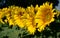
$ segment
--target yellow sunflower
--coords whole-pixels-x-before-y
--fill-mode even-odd
[[[27,30],[29,33],[34,35],[35,31],[36,31],[36,27],[33,26],[33,25],[29,25],[31,26],[27,27]]]
[[[39,22],[35,21],[39,24],[37,25],[38,31],[40,31],[41,33],[42,29],[43,31],[46,26],[47,25],[48,25],[52,22],[54,21],[54,16],[56,13],[55,14],[54,10],[52,6],[52,2],[50,5],[47,1],[46,3],[42,3],[44,4],[40,6],[36,15],[36,17],[37,19],[35,20],[40,20],[40,22],[38,21]],[[41,24],[40,25],[40,23],[41,23]]]
[[[2,19],[4,16],[4,11],[3,13],[2,9],[0,9],[0,23],[1,21],[4,25],[4,23]]]
[[[34,13],[35,9],[31,4],[31,6],[26,8],[27,15],[25,16],[27,16],[25,22],[26,20],[26,26],[27,30],[30,34],[34,34],[36,30],[36,26],[35,19],[35,11]]]
[[[18,7],[20,8],[15,9],[14,16],[13,17],[15,21],[15,24],[19,26],[21,28],[23,28],[25,25],[25,15],[26,17],[25,13],[26,13],[24,8]]]
[[[34,17],[30,17],[26,20],[26,24],[27,30],[30,34],[34,34],[36,30],[36,25]]]

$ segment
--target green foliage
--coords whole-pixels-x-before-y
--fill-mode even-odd
[[[18,37],[22,38],[23,36],[28,34],[25,29],[22,29],[17,26],[12,26],[14,27],[7,25],[9,24],[0,24],[0,38],[20,38]]]
[[[42,33],[35,31],[37,32],[33,35],[29,35],[27,31],[24,29],[22,29],[17,26],[9,26],[8,24],[4,24],[0,23],[0,38],[59,38],[60,36],[60,31],[52,30],[55,28],[51,29],[53,27],[49,27],[47,26],[44,31],[40,32]]]

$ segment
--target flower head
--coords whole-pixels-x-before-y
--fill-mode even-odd
[[[41,20],[41,25],[39,22],[37,26],[38,30],[39,31],[45,30],[43,29],[47,26],[45,25],[48,25],[52,22],[54,21],[54,17],[55,13],[53,8],[52,7],[52,2],[50,5],[48,2],[44,3],[42,4],[44,5],[41,5],[36,15],[37,18]]]

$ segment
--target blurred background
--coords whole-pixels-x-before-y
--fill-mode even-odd
[[[47,1],[53,3],[54,5],[52,6],[57,6],[59,2],[59,0],[0,0],[0,8],[3,7],[14,5],[23,7],[27,8],[26,7],[31,5],[31,3],[34,7],[37,3],[40,7],[40,5]]]
[[[6,24],[4,25],[0,23],[0,38],[60,38],[60,17],[57,18],[57,17],[54,17],[57,20],[51,23],[49,27],[47,26],[46,29],[43,32],[40,33],[40,32],[36,31],[35,35],[30,35],[24,32],[22,32],[25,33],[25,34],[23,34],[21,35],[20,31],[21,32],[20,28],[18,26],[13,27],[12,26],[10,27],[8,26],[8,24]],[[51,3],[53,3],[53,8],[55,8],[60,11],[60,0],[0,0],[0,9],[5,8],[5,7],[8,7],[8,6],[15,5],[15,6],[20,6],[26,8],[27,6],[33,5],[35,7],[36,4],[38,4],[39,6],[46,2],[47,1]],[[22,37],[23,35],[24,37]],[[27,34],[27,35],[26,34]],[[25,35],[25,36],[24,35]]]

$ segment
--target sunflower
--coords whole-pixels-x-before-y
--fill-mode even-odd
[[[34,35],[35,31],[36,31],[36,27],[33,27],[33,25],[30,25],[27,29],[27,30],[29,33]]]
[[[4,25],[4,23],[2,18],[4,17],[4,11],[3,13],[2,9],[0,9],[0,23],[1,21]]]
[[[23,28],[25,25],[24,21],[25,23],[25,18],[23,17],[27,16],[25,14],[25,9],[20,7],[16,9],[15,8],[14,16],[13,17],[15,21],[15,24],[19,26],[21,28]]]
[[[26,14],[27,17],[26,22],[26,26],[27,30],[30,34],[34,34],[36,30],[36,26],[35,19],[35,11],[34,13],[35,9],[31,4],[31,6],[26,8],[27,16]]]
[[[36,18],[37,21],[38,19],[38,22],[36,21],[38,23],[37,27],[39,32],[40,30],[40,33],[43,29],[44,31],[44,29],[46,26],[47,25],[48,25],[55,20],[54,17],[54,16],[56,13],[55,14],[54,10],[52,6],[52,2],[50,5],[47,1],[46,3],[42,3],[44,4],[40,6],[36,15],[37,20]],[[39,21],[40,21],[40,22],[39,23]]]

